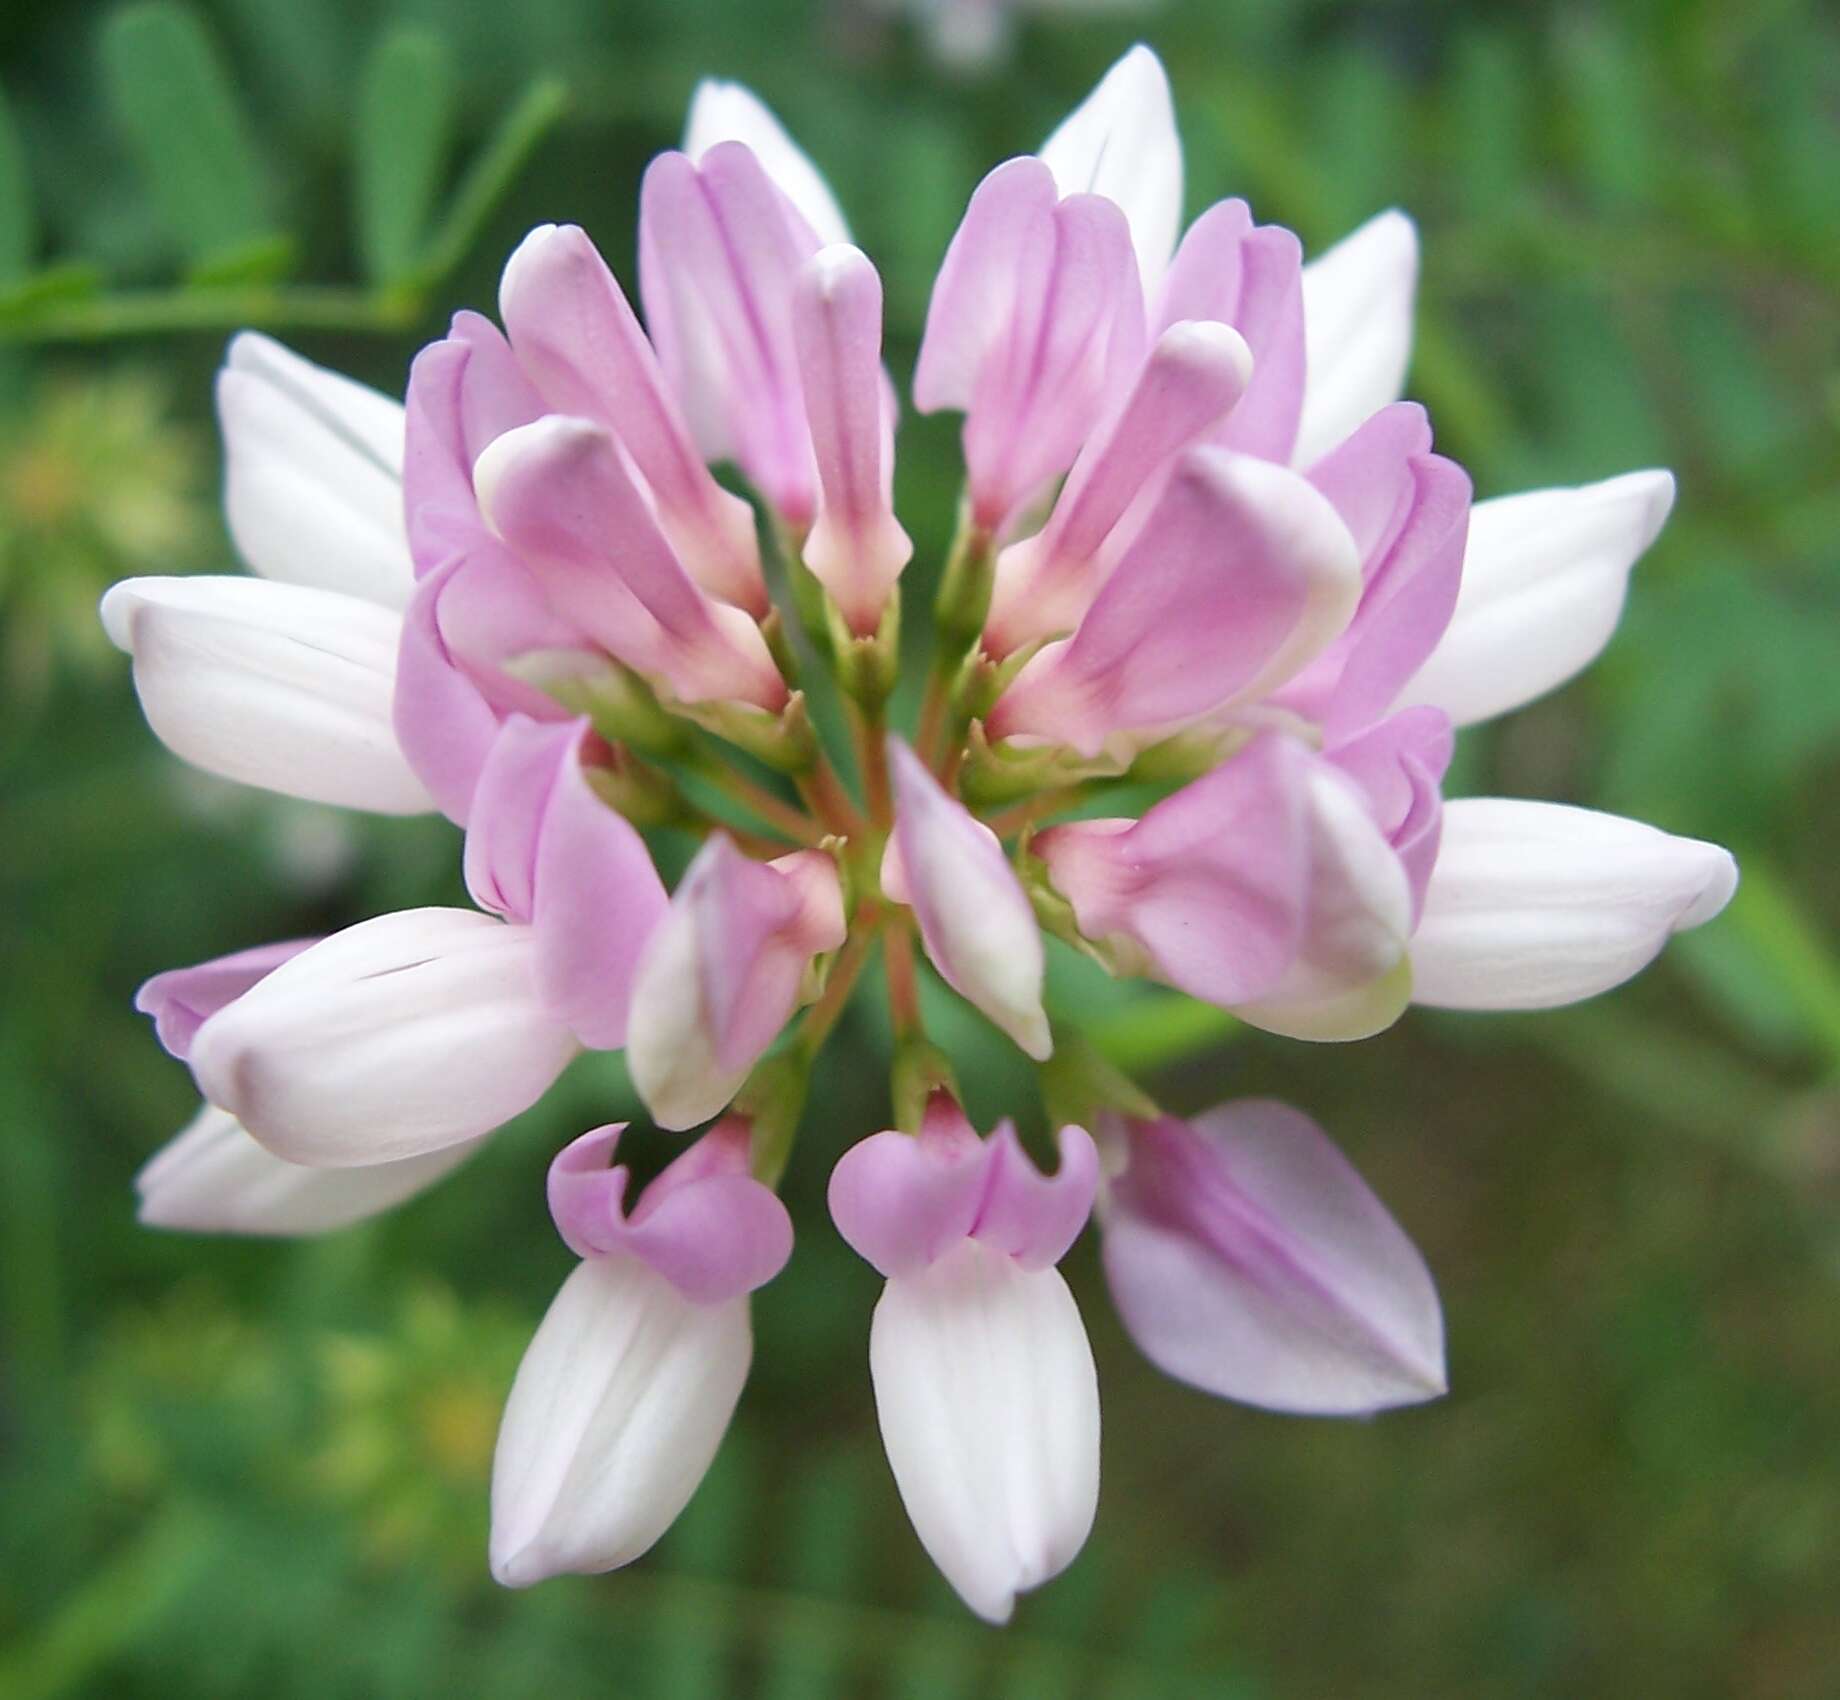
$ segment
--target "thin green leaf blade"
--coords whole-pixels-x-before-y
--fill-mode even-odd
[[[34,208],[23,150],[4,92],[0,90],[0,291],[28,276],[36,251],[36,225]]]
[[[245,116],[214,40],[196,13],[172,0],[143,0],[116,13],[103,28],[101,55],[105,87],[113,112],[165,222],[192,261],[208,263],[227,252],[246,248],[270,232],[264,213],[264,195]]]
[[[413,27],[400,27],[380,38],[362,73],[357,117],[354,194],[357,243],[367,275],[385,285],[402,280],[416,268],[451,147],[456,110],[457,82],[451,51],[441,37]]]

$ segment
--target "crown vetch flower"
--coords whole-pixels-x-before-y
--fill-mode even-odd
[[[975,189],[935,281],[912,391],[917,408],[962,412],[967,498],[936,591],[935,643],[915,724],[890,726],[910,540],[891,503],[897,394],[882,364],[882,284],[816,169],[756,98],[732,83],[698,89],[682,149],[655,160],[640,191],[639,313],[582,229],[541,225],[509,259],[494,322],[466,312],[415,359],[401,406],[254,335],[235,340],[219,382],[231,531],[254,577],[128,580],[102,606],[157,735],[196,766],[273,791],[395,815],[439,808],[462,828],[470,909],[420,909],[154,977],[140,999],[207,1102],[139,1180],[146,1221],[211,1231],[306,1234],[340,1226],[420,1191],[543,1093],[578,1050],[621,1048],[658,1124],[705,1131],[627,1208],[614,1127],[578,1139],[551,1166],[549,1205],[580,1265],[556,1297],[511,1391],[494,1475],[492,1569],[506,1583],[623,1564],[646,1550],[692,1494],[735,1408],[751,1355],[748,1297],[787,1261],[793,1227],[774,1190],[799,1133],[810,1068],[878,948],[894,1030],[893,1121],[837,1158],[829,1194],[836,1227],[888,1280],[871,1329],[871,1369],[889,1462],[920,1539],[971,1607],[993,1620],[1074,1558],[1092,1521],[1098,1488],[1098,1384],[1078,1309],[1055,1265],[1096,1210],[1107,1277],[1131,1336],[1168,1373],[1225,1397],[1302,1413],[1367,1412],[1434,1396],[1446,1385],[1441,1310],[1423,1259],[1313,1122],[1273,1103],[1171,1116],[1047,1012],[1044,935],[1298,1039],[1351,1040],[1380,1030],[1410,1006],[1538,1009],[1607,991],[1729,900],[1737,871],[1720,848],[1565,804],[1442,796],[1455,731],[1560,686],[1599,652],[1674,495],[1664,471],[1480,501],[1403,389],[1419,253],[1411,220],[1386,210],[1319,258],[1232,199],[1182,225],[1182,158],[1163,67],[1135,48],[1035,154],[999,163]],[[980,1139],[922,1022],[917,957],[1038,1064],[1061,1155],[1044,1175],[1009,1122]],[[666,827],[704,841],[673,893],[654,869],[646,834]],[[809,714],[808,686],[836,692],[842,716]]]

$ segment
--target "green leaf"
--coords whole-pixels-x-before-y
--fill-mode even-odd
[[[270,284],[280,281],[293,271],[298,257],[297,243],[291,235],[275,232],[220,252],[194,266],[187,274],[187,282],[194,288],[215,288],[236,285]]]
[[[31,269],[36,246],[35,217],[23,151],[4,93],[0,90],[0,292],[24,278]]]
[[[262,189],[246,121],[215,43],[196,13],[170,0],[146,0],[117,12],[104,27],[100,50],[108,100],[165,222],[193,259],[207,262],[269,234]]]
[[[355,170],[355,212],[358,246],[367,274],[377,283],[395,283],[413,272],[419,258],[451,146],[456,108],[456,78],[451,51],[441,38],[421,29],[398,27],[380,39],[363,69],[357,112]]]
[[[462,260],[497,205],[534,150],[567,108],[567,90],[559,78],[543,77],[530,84],[479,153],[454,194],[425,251],[422,264],[411,281],[424,285],[447,274]]]

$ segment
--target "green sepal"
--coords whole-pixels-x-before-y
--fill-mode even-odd
[[[1038,1076],[1050,1123],[1054,1126],[1077,1125],[1090,1131],[1101,1115],[1110,1112],[1145,1121],[1162,1116],[1162,1108],[1131,1079],[1109,1061],[1080,1031],[1056,1025],[1054,1054],[1039,1067]]]
[[[1117,778],[1127,764],[1106,754],[1090,759],[1063,745],[1016,748],[1004,742],[992,743],[981,721],[973,721],[969,729],[967,755],[960,774],[960,790],[966,802],[975,806],[993,806],[1016,801],[1048,789],[1058,789],[1096,778]]]
[[[952,1063],[943,1050],[922,1037],[908,1037],[897,1045],[891,1069],[890,1088],[896,1128],[912,1136],[919,1133],[927,1107],[935,1093],[943,1091],[958,1099],[961,1095]]]
[[[792,1045],[760,1061],[734,1098],[731,1112],[748,1117],[751,1124],[751,1167],[754,1177],[767,1186],[776,1188],[787,1164],[809,1091],[810,1058],[800,1046]]]
[[[892,692],[899,672],[901,600],[898,587],[891,593],[875,633],[863,638],[852,631],[830,594],[820,585],[827,646],[839,688],[870,714],[880,709]]]
[[[692,741],[685,726],[662,707],[656,694],[641,676],[620,663],[575,650],[531,651],[504,664],[504,671],[544,692],[571,713],[585,715],[598,733],[610,742],[625,744],[649,756],[668,757],[682,753]]]
[[[794,691],[779,714],[748,704],[734,701],[685,703],[661,699],[662,707],[744,751],[778,772],[795,775],[808,771],[817,759],[819,747],[802,691]]]

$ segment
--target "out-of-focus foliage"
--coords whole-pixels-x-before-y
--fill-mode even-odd
[[[61,1696],[845,1696],[1500,1697],[1617,1694],[1819,1700],[1840,1690],[1840,1381],[1832,1323],[1840,1293],[1840,892],[1832,852],[1840,809],[1840,24],[1813,0],[1600,5],[1176,0],[1134,16],[1032,8],[1006,64],[941,69],[898,14],[866,0],[524,0],[516,7],[346,0],[225,0],[192,13],[16,0],[0,16],[0,319],[47,288],[84,337],[195,322],[210,330],[14,352],[1,370],[0,1013],[0,1696]],[[1735,906],[1633,987],[1581,1010],[1518,1019],[1412,1017],[1379,1042],[1330,1051],[1242,1037],[1057,960],[1053,989],[1181,1109],[1252,1091],[1292,1098],[1331,1128],[1425,1250],[1446,1296],[1452,1396],[1370,1424],[1310,1423],[1220,1406],[1154,1376],[1111,1323],[1089,1247],[1074,1258],[1106,1399],[1105,1497],[1086,1555],[996,1634],[959,1611],[908,1534],[875,1440],[863,1341],[877,1282],[828,1232],[821,1195],[829,1155],[881,1117],[885,1034],[867,1010],[844,1031],[791,1173],[799,1252],[757,1303],[758,1362],[734,1433],[682,1525],[630,1572],[507,1595],[486,1580],[482,1548],[492,1420],[518,1351],[569,1262],[543,1215],[541,1172],[561,1138],[631,1110],[618,1062],[595,1059],[444,1187],[393,1219],[305,1247],[181,1240],[132,1225],[132,1169],[190,1112],[190,1087],[128,1008],[133,985],[158,967],[458,893],[456,841],[441,823],[372,823],[246,796],[180,771],[139,724],[122,665],[98,667],[84,612],[106,578],[228,561],[210,505],[208,376],[236,311],[280,327],[314,356],[393,388],[447,306],[490,304],[498,259],[532,222],[579,219],[629,278],[637,179],[705,71],[755,83],[825,167],[887,277],[892,363],[909,371],[932,269],[981,170],[1037,141],[1137,31],[1163,51],[1177,88],[1195,209],[1233,191],[1319,245],[1388,203],[1419,216],[1427,258],[1413,387],[1484,494],[1670,464],[1682,493],[1608,657],[1575,687],[1461,743],[1461,788],[1580,800],[1737,845],[1746,877]],[[954,423],[907,418],[900,438],[900,502],[931,574],[955,499]],[[1039,1114],[1010,1055],[962,1050],[976,1111]],[[552,76],[568,86],[569,113],[532,156],[499,117]],[[249,144],[164,148],[171,122]],[[300,301],[332,289],[320,335],[300,330]],[[105,315],[144,287],[158,313]]]

